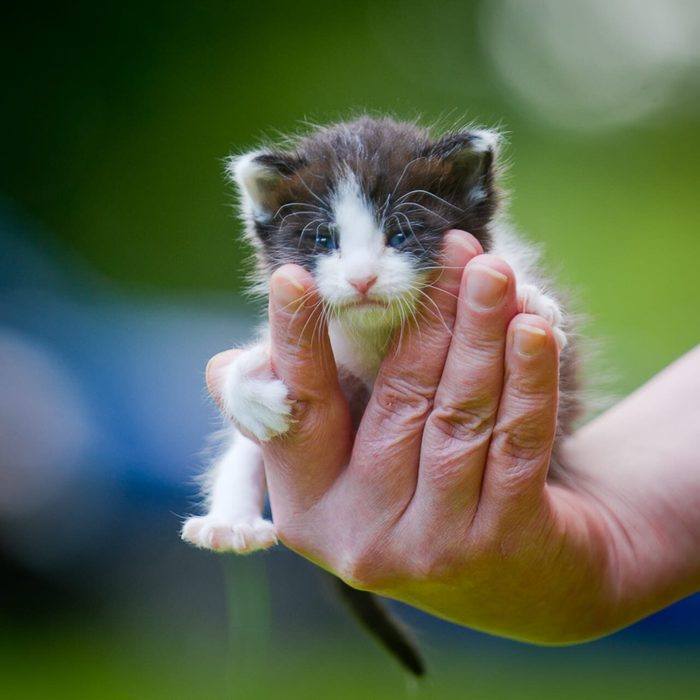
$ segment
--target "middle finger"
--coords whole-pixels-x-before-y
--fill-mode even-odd
[[[468,523],[475,511],[503,383],[504,359],[508,324],[517,311],[515,278],[508,264],[494,256],[484,255],[472,260],[465,269],[453,334],[446,362],[436,394],[434,407],[428,419],[423,436],[418,484],[411,508],[420,510],[423,516],[432,517],[433,513],[454,514]]]

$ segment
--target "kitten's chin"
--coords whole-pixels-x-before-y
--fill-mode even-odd
[[[392,303],[367,299],[362,301],[349,303],[337,310],[336,315],[341,321],[354,326],[373,328],[383,328],[397,326],[401,321],[401,314],[398,305]]]

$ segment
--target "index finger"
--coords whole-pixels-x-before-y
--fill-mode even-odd
[[[365,484],[364,491],[375,503],[375,510],[382,512],[388,503],[405,503],[412,497],[416,483],[421,440],[425,421],[430,411],[450,343],[459,289],[464,266],[482,250],[476,238],[462,231],[450,231],[445,235],[443,271],[439,278],[422,292],[421,303],[424,310],[416,325],[405,324],[387,353],[359,428],[348,473]],[[376,469],[377,455],[381,455],[382,469]]]

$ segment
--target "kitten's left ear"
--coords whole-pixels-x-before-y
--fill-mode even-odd
[[[431,146],[427,155],[430,158],[440,159],[452,164],[452,176],[456,177],[459,185],[464,188],[464,193],[470,203],[476,204],[489,198],[493,192],[494,166],[499,144],[499,135],[495,132],[484,130],[467,130],[445,135]]]
[[[299,159],[289,154],[264,151],[255,151],[244,155],[231,157],[227,162],[226,167],[227,172],[231,178],[239,187],[243,198],[244,206],[249,209],[255,220],[266,221],[273,217],[277,204],[277,193],[284,180],[295,172],[303,164]]]

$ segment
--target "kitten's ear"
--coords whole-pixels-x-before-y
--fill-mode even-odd
[[[256,151],[244,155],[231,157],[227,162],[226,169],[229,176],[239,186],[243,199],[244,205],[256,220],[266,221],[272,218],[277,206],[277,193],[285,178],[293,174],[303,163],[299,159],[287,154],[262,151]]]
[[[428,158],[440,159],[453,164],[451,176],[456,178],[458,185],[464,188],[464,193],[470,203],[476,204],[491,198],[493,192],[494,166],[499,144],[499,135],[495,132],[484,130],[466,130],[444,135],[429,148]]]

